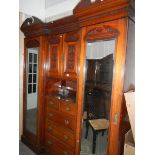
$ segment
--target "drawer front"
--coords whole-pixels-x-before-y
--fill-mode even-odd
[[[66,144],[74,148],[75,146],[75,137],[74,133],[71,132],[66,129],[65,129],[62,127],[57,125],[52,122],[47,120],[46,123],[46,132],[49,134],[54,136]]]
[[[48,134],[46,134],[45,140],[45,144],[47,152],[50,153],[51,151],[51,154],[56,155],[74,155],[74,149],[72,149],[69,145],[65,145],[62,143],[56,138]]]
[[[76,127],[76,117],[71,116],[67,114],[61,113],[53,110],[49,108],[47,108],[46,118],[50,120],[63,127],[70,129],[70,130],[75,131]]]
[[[76,116],[77,111],[77,107],[75,103],[65,102],[61,102],[60,105],[60,111],[66,113],[70,114],[74,116]]]
[[[47,99],[47,106],[51,108],[54,108],[55,110],[59,110],[59,100],[51,96],[48,96]]]

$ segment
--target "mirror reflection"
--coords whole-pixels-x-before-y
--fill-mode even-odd
[[[37,90],[38,84],[38,56],[39,48],[28,48],[27,53],[27,76],[26,74],[27,78],[27,96],[26,113],[26,130],[27,130],[33,134],[36,135],[37,123],[37,105],[38,99],[37,101],[38,95],[38,88]]]
[[[115,48],[115,40],[110,40],[108,41],[103,41],[87,42],[86,51],[85,77],[85,84],[84,101],[83,116],[82,120],[83,124],[82,126],[81,149],[81,155],[87,154],[89,155],[93,154],[98,155],[106,155],[108,140],[108,133],[110,113],[111,93],[112,86],[113,68],[113,60]]]

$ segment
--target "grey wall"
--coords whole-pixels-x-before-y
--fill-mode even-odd
[[[124,92],[128,91],[130,89],[135,88],[135,23],[133,21],[129,20],[128,38],[127,45],[127,51],[126,60],[125,71]]]

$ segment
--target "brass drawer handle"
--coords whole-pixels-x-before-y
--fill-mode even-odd
[[[64,121],[66,126],[67,125],[69,124],[69,121],[67,120]]]
[[[49,113],[48,116],[51,117],[54,115],[51,113]]]
[[[64,141],[67,141],[68,140],[68,136],[64,135]]]
[[[52,142],[48,140],[48,144],[51,145],[52,143]]]
[[[67,151],[64,151],[64,155],[69,155]]]
[[[67,111],[70,111],[71,108],[67,106],[68,107],[65,107],[66,112]]]
[[[51,101],[48,103],[51,105],[55,104]]]

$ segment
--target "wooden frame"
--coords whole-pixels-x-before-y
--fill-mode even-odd
[[[44,78],[40,78],[39,83],[40,100],[38,116],[42,113],[44,117],[44,110],[45,106],[43,106],[44,98],[47,90],[46,89],[48,85],[47,81],[48,75],[48,64],[49,64],[46,52],[48,53],[48,46],[46,41],[49,36],[56,35],[61,35],[67,33],[71,33],[80,29],[81,28],[80,36],[79,40],[80,44],[78,47],[79,51],[77,61],[77,79],[78,83],[77,92],[77,100],[78,104],[77,109],[76,140],[75,151],[75,155],[78,155],[80,152],[80,144],[81,134],[83,101],[84,91],[84,73],[85,69],[84,66],[85,62],[86,44],[85,39],[90,41],[101,39],[107,39],[116,38],[116,46],[114,62],[113,77],[112,91],[111,100],[111,110],[110,119],[109,136],[108,151],[107,155],[118,155],[119,147],[119,139],[121,127],[121,114],[123,99],[123,85],[125,65],[126,51],[128,24],[128,18],[133,10],[130,7],[129,0],[119,0],[115,1],[111,0],[105,0],[103,1],[97,0],[93,3],[89,0],[81,0],[78,4],[73,11],[73,15],[58,20],[50,23],[44,23],[40,20],[34,17],[26,19],[21,28],[27,38],[25,42],[28,40],[33,42],[28,46],[34,46],[35,42],[34,39],[40,43],[40,51],[42,52],[40,65],[40,76]],[[38,131],[39,135],[36,139],[37,145],[32,146],[32,149],[37,151],[39,147],[39,150],[44,144],[44,131],[45,121],[43,118],[39,118],[38,123]],[[27,133],[24,128],[24,133],[22,137],[23,141],[30,146],[32,145],[26,137],[25,137]],[[99,29],[96,27],[101,27],[103,26],[107,31],[102,31],[101,35],[97,34]],[[24,90],[25,88],[25,80],[26,61],[24,55]],[[73,39],[74,42],[77,37],[73,33],[74,38],[66,38],[69,39]],[[26,99],[25,90],[23,93],[24,97],[22,98]],[[90,31],[89,37],[86,38],[86,36]],[[92,37],[96,33],[97,38]],[[29,134],[29,137],[33,138]],[[57,44],[57,40],[55,40]],[[26,54],[26,47],[25,52]],[[63,50],[63,48],[60,49]],[[25,100],[24,103],[25,106]]]
[[[46,61],[46,52],[47,50],[46,41],[45,37],[39,36],[41,37],[25,38],[24,45],[25,43],[24,52],[23,73],[23,134],[21,138],[21,140],[29,146],[32,150],[38,154],[42,152],[43,152],[44,138],[44,105],[43,107],[44,100],[45,86],[46,78],[45,80],[46,74],[46,68],[44,71],[44,64]],[[26,129],[26,114],[27,96],[27,81],[26,77],[27,71],[27,48],[31,48],[33,47],[37,47],[39,48],[38,57],[38,93],[37,118],[37,133],[38,134],[34,135],[27,130]],[[43,117],[38,117],[41,116]],[[42,78],[43,77],[45,78]]]
[[[127,24],[128,20],[129,19],[125,18],[124,19],[120,19],[115,21],[107,22],[101,24],[90,26],[83,28],[82,32],[82,36],[80,61],[80,66],[79,64],[80,70],[79,74],[78,101],[78,112],[77,121],[78,119],[77,126],[79,126],[78,132],[79,130],[80,134],[75,138],[80,139],[77,141],[76,150],[76,154],[79,154],[79,150],[80,144],[79,146],[80,140],[81,130],[82,110],[83,106],[84,88],[84,69],[86,50],[86,42],[82,40],[88,39],[89,41],[89,38],[85,37],[88,33],[88,36],[91,29],[92,31],[94,28],[101,27],[99,28],[104,27],[107,25],[117,30],[119,33],[116,39],[116,46],[114,62],[113,75],[112,89],[111,102],[111,107],[110,122],[109,133],[108,154],[106,155],[117,155],[118,150],[118,146],[120,122],[120,117],[122,104],[123,90],[124,70],[125,64],[126,48],[127,28]],[[107,37],[109,38],[103,38],[103,40],[108,39],[109,40],[110,39],[108,33],[110,32],[107,32]],[[111,35],[112,40],[114,37],[114,35]],[[98,37],[96,37],[96,39],[100,38],[101,39],[103,37]],[[117,123],[113,121],[117,119]]]

